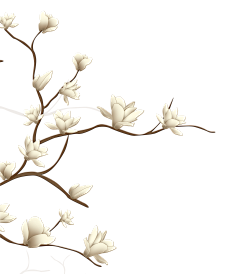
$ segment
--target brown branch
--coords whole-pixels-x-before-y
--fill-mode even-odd
[[[71,82],[77,77],[79,70],[78,70],[75,75],[73,79],[69,81]]]
[[[81,205],[85,207],[88,207],[88,205],[76,199],[72,199],[70,195],[57,183],[51,179],[37,172],[23,172],[25,173],[21,173],[15,176],[12,176],[11,178],[0,183],[0,187],[1,186],[9,182],[18,178],[30,176],[36,176],[41,178],[48,182],[58,189],[69,199],[76,203]]]
[[[193,125],[179,125],[175,127],[194,127],[200,129],[201,129],[210,133],[215,133],[215,131],[210,131],[201,127]]]
[[[60,219],[53,228],[49,230],[51,232],[54,228],[58,226],[58,225],[61,221],[61,219]]]
[[[0,238],[1,238],[7,242],[13,244],[19,245],[22,246],[26,246],[23,244],[17,243],[12,241],[1,234],[0,233]]]
[[[19,169],[15,174],[13,174],[11,178],[16,175],[20,173],[21,171],[25,166],[27,162],[27,160],[24,160],[23,164],[22,165]]]
[[[44,109],[43,100],[41,95],[39,91],[37,90],[36,89],[41,105],[41,114],[45,113],[44,112]],[[34,130],[33,137],[33,142],[37,141],[36,140],[36,136],[38,127],[41,122],[42,119],[40,119],[37,123]]]
[[[173,101],[175,99],[173,98],[170,104],[168,109],[170,109]]]
[[[3,62],[3,60],[0,60],[0,62]]]
[[[36,64],[36,54],[35,56],[34,62],[33,75],[33,80],[35,76]],[[35,37],[32,42],[31,47],[32,51],[35,53],[33,49],[33,45],[35,40],[37,37],[42,31],[40,31]]]

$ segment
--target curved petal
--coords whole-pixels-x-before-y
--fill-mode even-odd
[[[179,123],[179,121],[172,119],[168,120],[165,124],[168,128],[172,128],[176,127]]]
[[[91,234],[89,235],[88,240],[89,246],[91,247],[97,236],[98,232],[98,228],[99,227],[95,226],[94,229],[93,229]]]
[[[59,128],[55,125],[50,123],[45,123],[45,125],[49,128],[53,130],[57,130]]]
[[[165,115],[168,110],[168,105],[166,103],[163,108],[163,116],[165,119]]]
[[[57,127],[61,130],[66,130],[65,122],[61,119],[60,118],[56,118],[56,123]]]
[[[9,206],[11,204],[1,204],[0,207],[0,212],[5,212]]]
[[[125,108],[124,115],[124,119],[126,117],[136,110],[138,108],[131,107],[126,108],[128,109]]]
[[[32,159],[33,162],[36,166],[43,167],[45,166],[41,161],[34,159]]]
[[[104,240],[101,242],[105,244],[109,247],[113,247],[114,246],[114,242],[110,240]]]
[[[163,118],[159,115],[158,114],[156,115],[158,120],[161,124],[164,124],[164,122]]]
[[[65,129],[66,129],[70,128],[73,123],[74,118],[69,118],[69,119],[65,121]]]
[[[92,59],[90,58],[86,59],[83,59],[78,65],[79,70],[81,71],[85,69],[87,65],[89,65],[92,61]]]
[[[22,228],[23,239],[24,237],[23,241],[23,244],[26,245],[28,240],[29,232],[27,222],[26,220],[22,225],[21,230]]]
[[[29,237],[28,235],[29,240],[33,236],[41,234],[43,232],[43,228],[44,228],[43,224],[40,218],[36,217],[32,217],[28,222]]]
[[[0,163],[0,172],[3,173],[4,173],[5,167],[6,169],[6,164],[4,163]],[[0,211],[1,211],[1,210],[0,209]]]
[[[46,29],[48,24],[48,18],[45,13],[46,12],[42,12],[40,16],[39,31],[42,31]]]
[[[165,124],[168,120],[172,119],[172,114],[171,110],[168,109],[165,113],[164,118]]]
[[[6,166],[4,173],[5,178],[9,179],[12,175],[12,172],[15,168],[16,164],[14,162]]]
[[[53,31],[57,29],[59,27],[55,26],[57,27],[52,27],[48,28],[41,33],[45,34],[44,33]]]
[[[175,128],[170,128],[172,132],[176,135],[182,136],[183,135],[181,131],[180,131]]]
[[[116,104],[113,105],[112,112],[112,122],[113,126],[118,122],[122,122],[124,115],[124,110],[122,106],[116,103]]]
[[[33,150],[34,151],[29,152],[28,155],[27,154],[29,160],[37,159],[38,158],[42,155],[41,152]]]
[[[5,231],[3,227],[1,225],[0,227],[0,231],[3,232]]]
[[[111,108],[112,110],[113,105],[116,104],[116,97],[113,95],[112,94],[110,102]]]
[[[3,222],[1,221],[9,215],[9,213],[4,212],[0,212],[0,222]]]
[[[106,247],[108,246],[102,243],[97,243],[99,244],[96,244],[91,247],[89,255],[88,255],[89,257],[103,253],[109,248]]]
[[[38,247],[42,244],[47,244],[45,245],[51,244],[54,240],[55,242],[55,237],[50,237],[45,234],[40,234],[42,235],[38,235],[31,237],[28,241],[28,247],[30,248],[34,248]]]
[[[102,234],[103,233],[99,232],[94,242],[93,241],[93,245],[96,244],[97,244],[101,241],[102,235]]]
[[[117,122],[114,126],[115,129],[119,129],[123,126],[134,126],[134,123],[126,122]]]
[[[112,116],[108,111],[101,107],[97,107],[100,111],[103,116],[107,118],[112,120]]]
[[[116,97],[116,100],[117,104],[121,105],[123,109],[124,108],[125,108],[126,105],[124,99],[121,97]]]
[[[98,262],[103,264],[104,262],[107,266],[108,264],[108,263],[104,258],[99,255],[94,255],[94,259],[95,257],[96,261],[98,261]]]
[[[63,117],[61,117],[65,123],[68,119],[72,118],[71,117],[71,111],[67,112]]]
[[[172,118],[175,119],[176,119],[178,113],[178,109],[177,108],[173,111],[172,112]]]
[[[74,189],[76,189],[79,185],[80,184],[77,184],[73,185],[71,188],[70,186],[69,193],[72,198],[73,192],[74,194]]]
[[[20,152],[25,156],[26,156],[26,151],[20,146],[18,146]]]
[[[30,121],[28,121],[23,124],[27,126],[28,126],[32,124],[34,122]]]
[[[48,21],[48,25],[47,28],[49,28],[56,27],[58,24],[58,19],[52,17],[52,19],[51,17]]]
[[[125,118],[122,120],[125,122],[132,122],[144,112],[143,110],[138,110],[133,112]]]
[[[34,145],[34,150],[36,150],[36,152],[39,148],[40,144],[40,140],[39,139],[35,141],[33,145]]]
[[[124,110],[128,109],[126,108],[130,108],[134,107],[135,103],[134,101],[130,103],[126,106],[125,106]]]

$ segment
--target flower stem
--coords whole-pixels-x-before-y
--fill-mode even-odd
[[[50,231],[49,229],[50,233],[54,228],[58,226],[58,225],[61,221],[61,217],[60,219],[56,224]]]

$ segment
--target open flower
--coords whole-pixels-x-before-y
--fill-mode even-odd
[[[58,110],[54,115],[55,121],[56,121],[56,125],[49,123],[45,123],[46,126],[53,130],[59,130],[60,134],[71,133],[73,133],[77,131],[78,130],[70,129],[70,128],[74,126],[79,122],[81,118],[80,117],[76,118],[71,118],[71,112],[67,112],[64,116],[61,111]]]
[[[98,232],[98,227],[96,226],[93,230],[91,234],[89,234],[88,239],[86,238],[85,237],[84,241],[86,248],[84,252],[84,256],[87,258],[94,256],[94,257],[99,263],[103,263],[108,264],[106,260],[100,256],[98,255],[100,254],[109,252],[115,250],[116,248],[114,245],[113,241],[109,240],[105,240],[105,238],[107,231],[103,232],[105,233]]]
[[[165,129],[170,128],[171,130],[174,134],[182,136],[183,135],[181,131],[177,130],[175,127],[179,125],[184,124],[185,122],[186,117],[184,116],[178,116],[178,111],[177,107],[174,111],[172,111],[169,109],[167,104],[165,104],[165,106],[163,108],[163,118],[157,114],[157,118],[162,125],[162,128]]]
[[[77,53],[73,58],[72,60],[74,64],[77,71],[81,71],[85,69],[87,65],[88,65],[92,62],[92,58],[89,58],[85,55],[83,55],[79,53]]]
[[[34,248],[38,247],[43,244],[48,244],[52,243],[55,239],[55,237],[50,237],[50,232],[48,227],[44,227],[44,226],[40,218],[36,217],[32,217],[29,221],[25,221],[22,226],[22,232],[24,240],[23,239],[23,244],[28,246],[30,248]]]
[[[73,98],[71,99],[79,100],[80,95],[78,91],[75,91],[81,87],[79,86],[77,86],[77,80],[73,80],[75,81],[65,83],[61,89],[59,91],[60,94],[64,95],[64,100],[67,104],[68,106],[69,104],[68,97]]]
[[[49,71],[51,72],[48,72],[41,76],[39,75],[37,75],[34,79],[32,83],[33,87],[38,91],[41,91],[47,84],[50,80],[52,76],[53,71]]]
[[[12,176],[12,172],[15,168],[16,165],[15,162],[9,163],[11,162],[7,162],[3,163],[0,163],[0,177],[4,180],[8,179]]]
[[[59,214],[61,218],[61,221],[64,227],[67,227],[66,224],[71,225],[73,225],[73,222],[71,220],[75,217],[70,217],[71,213],[71,211],[67,210],[63,215],[61,210],[60,209]]]
[[[18,147],[20,151],[24,156],[25,160],[32,160],[34,164],[40,167],[44,167],[44,164],[36,159],[42,156],[47,155],[47,153],[46,153],[48,149],[45,147],[40,147],[40,140],[38,140],[33,143],[29,137],[28,135],[25,139],[25,149],[24,149],[20,146],[18,146]]]
[[[134,101],[126,106],[125,101],[120,97],[115,97],[113,94],[111,97],[111,104],[112,114],[111,114],[103,108],[102,107],[98,107],[100,110],[101,114],[107,118],[112,120],[112,125],[115,129],[119,129],[123,126],[134,126],[134,123],[131,123],[137,120],[137,117],[141,115],[144,111],[142,110],[135,110],[138,109],[134,107],[135,103]]]
[[[0,223],[9,223],[15,220],[17,218],[13,216],[10,216],[8,212],[7,214],[6,211],[9,206],[9,204],[4,204],[0,205]],[[5,231],[0,225],[0,231],[3,231],[1,232]]]
[[[9,15],[5,14],[5,16],[1,17],[0,18],[0,22],[3,26],[4,27],[0,26],[0,28],[4,28],[6,31],[8,28],[9,27],[13,28],[19,25],[17,24],[12,24],[12,23],[16,16],[13,15],[15,14]]]
[[[23,124],[27,126],[28,126],[32,124],[33,123],[37,124],[38,121],[41,120],[44,115],[45,114],[39,115],[40,113],[40,105],[36,108],[35,109],[32,105],[30,109],[31,110],[25,110],[24,112],[25,114],[24,115],[30,120],[25,123]]]
[[[69,189],[70,198],[71,197],[73,199],[77,199],[82,196],[86,194],[91,190],[92,186],[93,185],[89,186],[91,185],[88,186],[84,185],[85,186],[81,186],[78,184],[74,185]]]
[[[57,19],[52,17],[52,15],[49,15],[44,12],[42,12],[40,16],[39,31],[42,31],[42,33],[50,32],[55,30],[57,29],[58,21]]]

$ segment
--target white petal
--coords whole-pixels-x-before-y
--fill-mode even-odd
[[[127,107],[129,108],[125,109],[124,114],[124,119],[126,117],[136,110],[138,108],[131,107]]]
[[[43,167],[45,166],[43,163],[38,160],[34,159],[32,159],[33,162],[36,166]]]
[[[47,17],[45,12],[42,12],[40,16],[39,31],[42,31],[46,29],[48,25],[48,17]]]
[[[21,227],[24,240],[23,239],[23,244],[26,245],[28,240],[29,232],[28,228],[27,221],[25,221],[22,226],[23,227]]]
[[[101,107],[97,107],[100,111],[103,116],[109,119],[112,119],[112,116],[108,111]]]
[[[181,132],[175,128],[170,128],[173,133],[177,135],[182,136],[183,135],[182,132]]]
[[[0,212],[5,212],[9,206],[11,204],[1,204],[0,207]]]
[[[71,117],[71,112],[70,111],[66,113],[62,118],[65,123],[68,119],[72,118]]]
[[[5,178],[9,179],[12,175],[12,172],[15,168],[16,164],[14,162],[6,166],[4,173]]]
[[[26,151],[20,146],[18,146],[20,152],[25,156],[26,156]]]
[[[177,120],[171,119],[166,122],[165,121],[165,125],[169,128],[173,128],[176,127],[179,123],[179,121]]]
[[[124,109],[126,105],[124,99],[121,97],[116,97],[116,102],[121,105],[123,109]]]
[[[5,231],[3,227],[1,225],[0,227],[0,231],[3,232]]]
[[[176,119],[178,113],[178,109],[177,108],[173,111],[172,112],[172,118],[175,119]]]
[[[45,123],[45,125],[49,128],[53,130],[57,130],[59,128],[55,125],[50,123]]]
[[[125,122],[132,122],[144,112],[143,110],[138,110],[133,112],[125,118],[122,120]]]
[[[54,240],[55,242],[55,237],[50,237],[45,234],[40,234],[42,235],[38,235],[34,236],[28,240],[28,247],[30,248],[34,248],[38,247],[42,244],[47,244],[45,245],[51,244]]]
[[[39,158],[42,154],[38,151],[32,150],[34,151],[29,152],[27,155],[29,160],[31,160]]]
[[[80,71],[84,70],[88,64],[89,65],[92,61],[92,59],[90,58],[86,58],[88,59],[83,59],[79,64],[78,62],[78,67]]]
[[[112,123],[113,127],[117,122],[122,122],[124,115],[124,110],[122,106],[118,104],[114,104],[112,110]]]
[[[97,243],[99,244],[94,245],[91,247],[89,255],[88,255],[89,257],[103,253],[105,253],[105,252],[107,249],[107,245],[106,245],[102,243]]]
[[[95,226],[88,238],[88,242],[90,246],[91,247],[96,238],[98,234],[98,228],[99,227]]]
[[[94,255],[94,259],[95,257],[96,261],[98,261],[98,262],[103,264],[104,262],[107,266],[108,264],[108,263],[104,258],[97,254],[98,255]]]
[[[23,124],[27,126],[28,126],[32,124],[34,122],[30,121],[28,121]]]
[[[44,227],[42,222],[40,218],[36,217],[32,217],[28,222],[29,238],[33,237],[34,236],[42,233],[43,231],[43,227]]]
[[[117,122],[114,126],[115,129],[119,129],[123,126],[134,126],[134,123],[126,122]]]
[[[159,115],[158,114],[156,115],[158,120],[161,124],[164,124],[164,122],[163,118]]]
[[[113,95],[112,94],[110,102],[111,108],[111,110],[113,106],[116,102],[116,97]]]
[[[168,120],[172,119],[172,114],[171,110],[168,109],[165,114],[164,118],[165,124]]]

